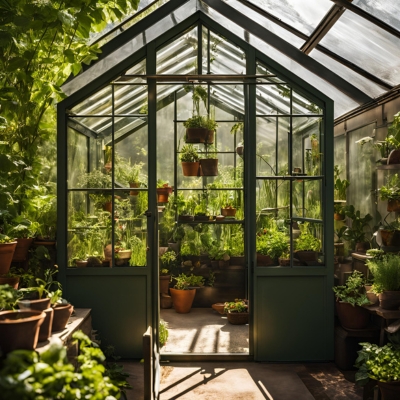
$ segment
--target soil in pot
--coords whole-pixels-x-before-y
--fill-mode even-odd
[[[73,311],[73,306],[70,304],[58,304],[54,306],[53,307],[54,315],[53,317],[52,332],[64,330],[66,326],[71,315]]]
[[[177,313],[189,313],[191,309],[196,292],[196,289],[180,290],[170,288],[171,298],[172,296],[173,306],[174,308]]]
[[[45,313],[40,311],[31,310],[27,311],[23,310],[19,310],[15,311],[6,311],[0,312],[0,347],[5,354],[16,349],[35,350],[38,340],[40,324],[41,325],[45,317]]]
[[[395,310],[399,309],[400,305],[400,291],[385,291],[379,294],[379,304],[382,309],[391,310]]]
[[[341,324],[343,328],[352,329],[363,329],[367,327],[369,323],[370,319],[370,313],[366,308],[358,306],[353,306],[349,303],[341,302],[336,300],[336,308],[338,317]]]
[[[13,257],[17,243],[16,240],[15,242],[7,243],[0,244],[0,275],[7,274],[9,271]]]

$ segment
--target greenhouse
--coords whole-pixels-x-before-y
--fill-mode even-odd
[[[32,242],[29,255],[10,262],[26,271],[38,260],[41,244],[49,250],[40,267],[51,289],[56,278],[65,297],[78,310],[89,310],[95,329],[127,359],[149,358],[151,392],[158,399],[159,361],[237,360],[267,362],[335,362],[339,369],[352,369],[362,342],[395,345],[400,325],[400,299],[384,299],[384,293],[400,294],[400,177],[400,51],[399,6],[386,0],[324,0],[319,2],[254,0],[158,0],[139,2],[139,8],[124,19],[91,36],[90,43],[102,49],[81,72],[70,76],[61,87],[63,98],[57,103],[57,190],[54,197],[40,197],[48,202],[48,209],[38,209],[38,226],[52,227],[45,216],[57,208],[54,242]],[[3,233],[9,236],[28,219],[28,213],[7,211],[11,195],[5,188],[0,212]],[[159,340],[166,325],[170,335],[166,344]],[[361,308],[361,316],[346,315]],[[144,332],[151,342],[144,346]]]

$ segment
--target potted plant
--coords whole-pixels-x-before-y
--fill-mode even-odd
[[[168,328],[168,324],[165,320],[161,319],[160,318],[159,327],[159,340],[160,348],[164,346],[166,343],[168,339],[169,333]]]
[[[265,266],[276,265],[279,257],[284,253],[288,251],[288,238],[287,234],[276,229],[268,229],[262,228],[258,233],[256,237],[256,241],[257,263],[258,266]]]
[[[15,289],[18,289],[18,287],[20,280],[20,275],[14,272],[12,267],[7,274],[0,275],[0,285],[5,285],[5,284],[9,285]]]
[[[387,164],[400,164],[400,111],[394,115],[393,123],[388,127],[388,133],[385,139],[385,144],[387,148],[391,150],[388,157]]]
[[[236,152],[241,158],[243,155],[244,148],[243,139],[243,135],[244,123],[242,122],[236,122],[231,128],[230,132],[232,135],[236,135],[240,132],[241,135],[237,144],[236,151]]]
[[[65,328],[72,313],[74,309],[73,305],[69,303],[66,299],[62,298],[62,292],[61,287],[53,292],[48,293],[51,300],[51,307],[53,311],[53,319],[51,327],[51,332],[61,331]]]
[[[204,278],[201,276],[197,276],[192,274],[188,276],[183,273],[173,278],[175,283],[173,288],[170,288],[170,291],[175,311],[178,313],[189,313],[191,309],[196,292],[196,287],[200,287],[204,285]]]
[[[200,175],[203,176],[217,176],[218,174],[218,164],[217,151],[216,147],[212,146],[206,146],[206,150],[205,153],[202,153],[202,158],[200,158],[200,171],[201,171]]]
[[[316,238],[310,231],[309,224],[308,222],[303,222],[305,223],[299,224],[300,234],[295,242],[295,258],[304,263],[308,264],[312,264],[318,261],[318,253],[321,248],[321,243],[320,239]]]
[[[221,208],[221,215],[225,217],[234,217],[236,214],[236,208],[234,207],[230,204],[227,204]]]
[[[397,173],[388,176],[386,185],[383,186],[378,189],[380,200],[384,201],[387,200],[387,212],[397,211],[396,212],[400,211],[400,179]]]
[[[369,323],[370,317],[369,311],[362,306],[370,305],[370,303],[365,292],[363,274],[355,269],[347,279],[345,285],[332,287],[336,297],[336,308],[339,320],[343,327],[349,329],[362,329],[367,327]]]
[[[169,293],[169,284],[171,280],[171,276],[170,271],[175,271],[178,265],[178,258],[175,252],[171,250],[167,250],[165,253],[160,256],[160,260],[161,264],[160,269],[160,293],[168,295]]]
[[[4,234],[0,234],[0,276],[8,273],[10,268],[17,242],[16,240]]]
[[[341,221],[345,219],[345,211],[343,205],[340,203],[335,203],[334,206],[334,220],[339,221]]]
[[[369,225],[373,218],[369,213],[364,216],[362,216],[359,210],[356,211],[353,205],[344,206],[345,216],[351,219],[351,226],[347,228],[343,235],[343,238],[351,243],[356,252],[361,252],[365,253],[370,247],[370,243],[369,240],[371,236],[371,229]]]
[[[139,162],[132,165],[130,163],[126,168],[123,173],[126,180],[131,188],[138,188],[144,183],[143,181],[143,177],[141,177],[141,171],[144,164],[143,162]],[[134,190],[130,191],[130,196],[137,196],[139,193],[139,191],[135,191]]]
[[[337,200],[341,200],[345,201],[346,199],[346,191],[350,184],[350,183],[347,179],[343,179],[343,181],[340,177],[341,171],[339,166],[335,164],[334,169],[334,199]]]
[[[111,212],[112,208],[112,197],[107,190],[94,190],[95,189],[107,189],[111,190],[112,184],[111,178],[112,178],[110,173],[105,173],[99,169],[96,169],[88,173],[83,174],[79,179],[78,186],[82,188],[93,189],[93,190],[89,190],[89,196],[94,203],[96,208],[101,208],[105,211]]]
[[[356,383],[362,386],[366,384],[371,379],[377,382],[383,400],[396,400],[400,398],[400,349],[398,345],[389,343],[381,347],[377,345],[366,342],[358,343],[363,347],[357,352],[358,356],[355,362],[355,366],[358,370],[355,375],[355,379]]]
[[[186,176],[199,176],[199,165],[200,167],[199,159],[199,155],[197,151],[192,144],[185,144],[182,148],[180,152],[180,159],[182,167],[183,175]]]
[[[249,321],[248,304],[248,300],[236,299],[232,302],[224,302],[224,312],[226,313],[228,321],[232,324],[239,325],[247,324]]]
[[[157,202],[160,203],[166,203],[168,202],[169,194],[172,193],[172,187],[170,186],[168,181],[162,179],[158,179],[157,182],[157,189],[156,187],[157,195]]]
[[[380,307],[384,309],[394,310],[400,308],[400,256],[396,254],[388,253],[384,255],[367,260],[366,264],[373,275],[374,284],[373,282],[372,290],[374,293],[379,295],[379,299]]]

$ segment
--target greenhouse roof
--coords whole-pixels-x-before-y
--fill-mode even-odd
[[[98,61],[62,87],[67,95],[73,94],[126,60],[150,42],[160,37],[167,31],[199,12],[226,29],[332,99],[335,103],[335,118],[339,118],[357,107],[376,104],[386,96],[395,95],[400,89],[400,18],[400,3],[390,0],[291,0],[157,0],[153,2],[142,0],[138,11],[132,16],[92,40],[101,45],[103,51]],[[225,47],[224,54],[225,65],[221,64],[222,73],[227,73],[229,60],[237,58],[236,49]],[[192,74],[182,66],[181,74]],[[171,57],[177,56],[171,51]]]

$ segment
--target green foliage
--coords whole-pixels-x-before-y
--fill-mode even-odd
[[[333,290],[338,300],[351,304],[353,306],[361,306],[370,304],[370,303],[365,293],[364,283],[364,278],[362,273],[356,270],[354,270],[350,276],[346,279],[345,285],[333,287]]]
[[[160,319],[159,326],[159,341],[160,347],[163,347],[166,343],[168,339],[169,334],[168,329],[168,323],[162,319]]]
[[[394,115],[394,119],[392,124],[388,127],[388,134],[386,140],[389,146],[393,149],[400,149],[400,112],[399,112]]]
[[[160,258],[162,268],[167,270],[168,271],[174,270],[178,265],[178,258],[175,252],[171,250],[167,250]]]
[[[10,310],[14,309],[16,305],[18,300],[22,297],[22,293],[19,291],[13,288],[9,285],[5,284],[6,285],[0,285],[0,310]]]
[[[188,276],[183,273],[173,278],[176,282],[174,286],[175,289],[182,290],[186,290],[190,289],[194,287],[200,287],[204,285],[204,278],[201,276],[197,276],[192,274]]]
[[[80,354],[77,358],[78,365],[76,369],[68,361],[66,349],[60,340],[52,342],[47,350],[40,354],[34,351],[22,350],[17,350],[10,352],[1,364],[0,377],[0,391],[4,400],[70,399],[68,400],[83,398],[112,400],[120,397],[120,392],[113,380],[108,377],[104,366],[105,356],[98,346],[80,331],[73,334],[73,339],[79,344]]]
[[[400,256],[396,254],[389,253],[380,257],[374,257],[373,259],[367,260],[366,264],[374,277],[374,286],[373,284],[374,291],[379,293],[383,291],[400,291]]]
[[[340,177],[341,171],[339,166],[335,164],[334,169],[334,199],[337,200],[346,200],[346,191],[350,184],[350,183],[347,179],[343,179],[343,181]]]
[[[0,244],[5,244],[14,242],[15,239],[3,234],[0,234]]]
[[[53,291],[61,290],[61,284],[57,281],[53,279],[53,276],[58,273],[57,266],[54,266],[57,268],[51,269],[46,269],[44,272],[44,279],[37,277],[34,278],[34,282],[26,288],[20,289],[20,291],[24,296],[24,298],[31,298],[32,293],[38,299],[43,299],[41,298],[49,297],[50,293],[54,295]]]
[[[295,248],[298,251],[320,251],[321,247],[321,241],[312,234],[309,229],[309,222],[304,223],[299,225],[300,231],[300,236],[296,239]]]
[[[197,162],[199,161],[199,157],[198,152],[195,147],[191,144],[185,144],[182,148],[180,152],[180,161],[183,162]]]
[[[400,380],[400,348],[390,343],[382,347],[366,342],[359,343],[362,347],[358,354],[355,365],[358,369],[355,376],[356,383],[360,385],[364,385],[371,379],[381,382],[391,382]]]
[[[395,174],[389,175],[387,179],[386,184],[378,189],[379,195],[381,200],[399,200],[400,198],[400,179],[397,173]]]
[[[346,217],[350,218],[352,222],[350,227],[345,231],[343,236],[345,240],[350,241],[354,244],[361,242],[365,242],[371,236],[370,227],[369,223],[372,221],[373,217],[369,214],[362,216],[359,210],[356,211],[353,205],[349,205],[344,207]]]
[[[133,235],[129,240],[129,245],[128,247],[132,250],[131,257],[129,262],[131,267],[132,266],[145,266],[147,263],[147,246],[145,238],[138,238],[140,237]]]
[[[236,300],[232,302],[225,302],[224,305],[224,312],[227,313],[239,313],[248,312],[248,305],[247,300],[238,299],[234,299]]]
[[[273,259],[276,259],[280,257],[282,253],[288,250],[288,237],[286,233],[273,229],[262,229],[257,233],[256,242],[256,251],[263,255],[267,255]]]

